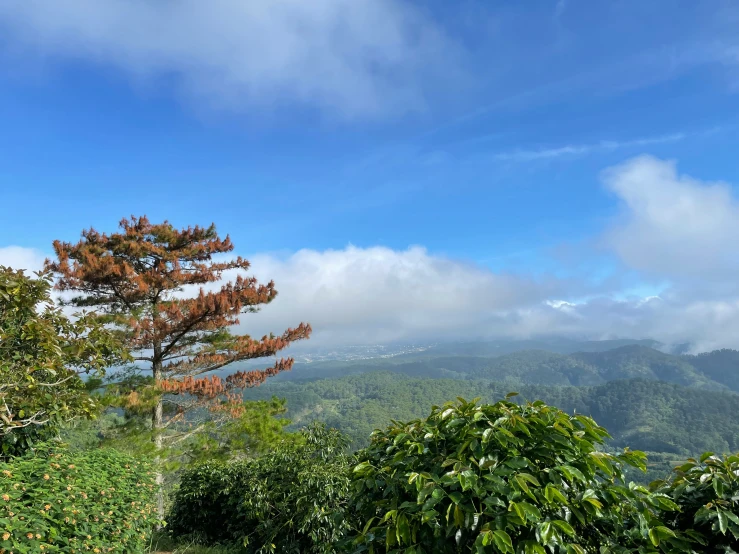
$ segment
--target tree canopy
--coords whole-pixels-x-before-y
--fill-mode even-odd
[[[51,275],[47,272],[38,273],[36,278],[29,277],[23,271],[0,266],[0,438],[3,454],[13,454],[24,450],[37,438],[53,431],[59,423],[78,417],[94,416],[100,406],[87,390],[80,375],[99,377],[112,365],[123,363],[129,356],[117,339],[92,314],[79,314],[70,320],[51,300]]]

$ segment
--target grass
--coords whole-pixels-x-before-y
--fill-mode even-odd
[[[238,554],[238,550],[232,548],[220,547],[209,547],[187,543],[178,543],[166,534],[155,534],[152,539],[152,544],[150,554]]]

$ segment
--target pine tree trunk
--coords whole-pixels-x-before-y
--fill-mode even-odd
[[[163,446],[163,438],[162,434],[163,422],[163,404],[161,396],[153,409],[152,418],[152,432],[155,449],[159,452]],[[157,488],[157,510],[160,521],[164,519],[165,512],[164,499],[164,478],[161,466],[163,461],[158,454],[155,460],[155,480]],[[155,383],[159,382],[161,378],[162,361],[161,360],[161,342],[155,342],[154,349],[153,376]]]
[[[159,519],[164,520],[164,477],[161,467],[162,461],[160,456],[155,457],[155,465],[156,471],[155,476],[155,480],[157,488],[157,510]],[[153,411],[152,421],[153,433],[153,438],[156,451],[162,450],[163,438],[160,431],[162,427],[163,417],[163,409],[162,400],[159,399]]]

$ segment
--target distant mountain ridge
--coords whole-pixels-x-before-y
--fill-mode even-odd
[[[596,343],[573,343],[568,346],[580,345],[590,349],[563,353],[539,348],[504,353],[496,343],[470,343],[431,348],[426,351],[392,357],[354,361],[335,361],[296,365],[292,372],[279,375],[278,381],[308,380],[339,377],[376,371],[389,371],[415,377],[459,379],[481,379],[503,383],[518,384],[571,386],[593,386],[624,379],[644,379],[678,384],[683,386],[708,390],[739,392],[739,351],[723,350],[692,356],[667,354],[647,345],[656,341],[600,341]],[[543,346],[538,341],[525,341],[526,346]],[[561,342],[558,345],[562,351],[566,347]]]
[[[429,348],[423,352],[411,355],[427,356],[446,355],[463,355],[488,357],[497,356],[528,350],[540,350],[563,354],[569,354],[577,352],[597,352],[614,349],[624,346],[643,346],[659,350],[663,345],[657,341],[649,339],[619,339],[595,341],[584,341],[560,338],[550,338],[548,339],[538,339],[511,341],[481,341],[459,342],[437,345]]]

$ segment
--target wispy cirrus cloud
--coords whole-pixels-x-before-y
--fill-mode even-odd
[[[175,82],[178,90],[201,107],[240,111],[257,106],[265,110],[288,102],[329,111],[334,116],[353,119],[424,109],[428,91],[440,86],[453,75],[459,76],[457,54],[460,48],[426,12],[402,0],[276,0],[268,2],[229,0],[154,2],[143,0],[54,0],[8,0],[0,3],[0,32],[8,48],[46,60],[79,60],[116,66],[137,81]]]
[[[630,148],[677,142],[684,140],[689,135],[680,132],[664,135],[626,140],[605,140],[594,143],[567,145],[550,148],[523,150],[517,150],[495,154],[496,159],[502,161],[523,162],[552,159],[564,157],[571,157],[606,151],[613,151],[625,148]]]

